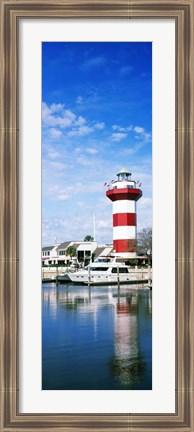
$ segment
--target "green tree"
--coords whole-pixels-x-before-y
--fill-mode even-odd
[[[91,235],[87,235],[84,239],[84,241],[93,241],[94,239]]]
[[[143,228],[141,232],[138,233],[137,238],[137,251],[138,255],[146,255],[149,249],[152,254],[152,228]]]
[[[75,257],[76,255],[76,250],[75,246],[71,245],[73,246],[69,246],[66,250],[66,255],[71,257]]]

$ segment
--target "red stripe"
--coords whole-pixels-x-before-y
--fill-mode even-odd
[[[116,213],[118,214],[113,214],[113,227],[120,226],[136,226],[136,214],[134,213]]]
[[[114,240],[113,243],[113,248],[116,252],[117,253],[124,252],[122,253],[129,252],[136,252],[136,240],[134,239],[126,239],[122,240]]]
[[[123,200],[130,200],[137,201],[142,195],[142,191],[139,189],[135,189],[123,188],[121,189],[112,189],[107,191],[106,194],[108,198],[112,201]]]

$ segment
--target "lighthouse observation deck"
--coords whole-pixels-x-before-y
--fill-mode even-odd
[[[134,181],[119,180],[119,182],[117,179],[116,181],[112,181],[109,185],[107,185],[108,190],[117,189],[125,188],[126,187],[130,189],[132,188],[136,188],[136,182]]]
[[[131,179],[131,173],[124,168],[120,168],[122,169],[117,173],[117,180],[112,180],[107,186],[107,190],[106,195],[111,201],[122,200],[130,200],[137,201],[142,195],[142,191],[138,188],[136,183],[135,181]]]
[[[111,186],[107,189],[106,195],[111,201],[122,200],[130,200],[137,201],[142,195],[142,191],[138,188],[136,188],[135,181],[133,185],[132,185],[122,181],[120,182],[117,181],[112,184],[112,188]]]

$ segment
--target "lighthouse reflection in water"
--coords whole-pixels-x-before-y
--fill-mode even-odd
[[[105,287],[93,287],[68,285],[43,284],[42,304],[43,308],[42,321],[43,330],[42,335],[42,389],[49,390],[146,390],[152,389],[152,295],[150,291],[137,286]]]

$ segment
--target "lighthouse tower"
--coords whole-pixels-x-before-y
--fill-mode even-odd
[[[106,195],[113,203],[113,248],[115,251],[116,256],[120,256],[124,258],[132,258],[136,256],[136,202],[142,195],[142,191],[136,187],[136,182],[133,180],[131,180],[131,174],[126,168],[122,168],[117,174],[118,179],[116,181],[112,181],[107,190]]]

